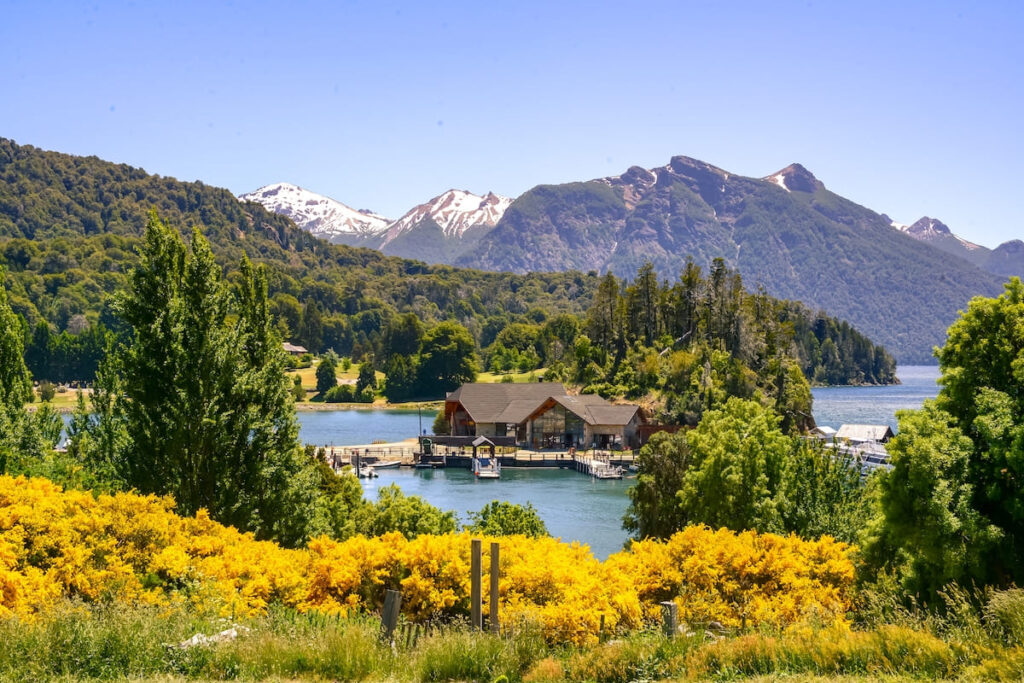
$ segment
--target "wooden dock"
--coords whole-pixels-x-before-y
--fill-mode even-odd
[[[572,469],[591,476],[609,472],[616,468],[624,469],[635,461],[632,452],[596,451],[537,451],[521,449],[499,448],[494,456],[502,468],[533,468]],[[323,447],[327,463],[335,469],[355,465],[357,459],[363,467],[398,460],[401,467],[414,467],[416,446],[383,445],[367,447]],[[438,455],[444,455],[446,466],[468,469],[472,469],[472,450],[467,448],[454,448],[434,447]]]

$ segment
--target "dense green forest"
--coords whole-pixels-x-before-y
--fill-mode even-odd
[[[91,380],[108,336],[124,330],[111,295],[127,285],[127,274],[136,264],[148,212],[155,208],[162,220],[188,238],[192,226],[200,228],[228,282],[238,285],[242,280],[236,266],[244,256],[266,267],[270,309],[280,336],[318,352],[329,349],[357,361],[368,360],[392,379],[383,389],[393,400],[424,395],[424,386],[438,391],[420,364],[423,335],[436,339],[444,332],[461,343],[466,339],[450,329],[433,331],[444,321],[464,327],[472,346],[470,366],[506,371],[575,365],[579,332],[587,332],[590,308],[601,281],[595,272],[510,274],[437,266],[319,240],[255,203],[240,203],[228,190],[153,175],[127,165],[45,151],[0,138],[0,255],[5,262],[12,309],[24,319],[27,363],[35,378],[56,381]],[[783,303],[760,294],[743,299],[737,325],[774,315],[772,350],[796,359],[807,377],[821,383],[891,382],[891,358],[846,324],[793,303]],[[585,371],[575,381],[614,394],[623,359],[640,352],[632,332],[603,351],[601,372],[590,378]],[[639,340],[643,348],[665,350],[654,339],[679,334],[666,308],[654,333]],[[744,351],[725,339],[720,350],[751,364]],[[730,285],[743,292],[738,275],[729,273]],[[722,330],[705,330],[705,337],[720,337]],[[616,284],[618,297],[628,298],[628,291]],[[650,269],[641,269],[641,277],[651,278]],[[754,328],[746,325],[745,340]]]

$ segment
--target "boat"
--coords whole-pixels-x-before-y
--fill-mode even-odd
[[[356,473],[359,478],[364,479],[376,478],[379,477],[373,466],[366,466],[358,469]]]
[[[373,467],[378,470],[383,469],[397,469],[401,464],[401,460],[392,460],[379,462],[374,463]]]
[[[623,470],[621,467],[608,465],[603,465],[593,468],[592,475],[598,479],[623,479]]]
[[[473,472],[478,478],[485,479],[499,479],[501,467],[496,458],[483,458],[473,458]]]

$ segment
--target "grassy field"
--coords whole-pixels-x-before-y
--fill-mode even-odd
[[[306,399],[296,405],[301,410],[323,410],[336,409],[342,405],[346,407],[412,409],[419,407],[424,408],[437,409],[440,405],[440,401],[412,402],[397,404],[390,404],[380,396],[373,404],[324,404],[311,401],[316,394],[316,363],[310,367],[291,371],[287,373],[291,382],[296,375],[301,378],[302,386],[306,393]],[[503,374],[487,372],[478,374],[476,381],[482,383],[498,383],[511,378],[512,382],[519,383],[534,382],[544,375],[545,369],[541,368],[523,373],[511,373]],[[353,364],[348,371],[342,371],[339,365],[337,376],[342,381],[355,381],[358,376],[358,364]],[[378,384],[386,378],[382,372],[375,372]],[[74,399],[73,393],[71,400],[73,407]]]
[[[77,390],[70,389],[63,392],[58,392],[50,402],[51,406],[61,412],[70,412],[74,410],[77,402]],[[42,403],[39,399],[38,392],[33,394],[33,400],[29,407],[37,407]],[[87,400],[91,392],[87,389],[85,392]]]
[[[523,373],[506,373],[502,374],[489,372],[479,373],[476,381],[480,383],[498,383],[504,381],[508,381],[504,378],[511,378],[512,382],[516,383],[539,382],[539,378],[543,377],[546,368],[540,368]]]
[[[1024,673],[1024,649],[981,634],[976,640],[957,632],[941,638],[923,627],[885,625],[869,630],[821,628],[715,636],[699,631],[669,639],[656,628],[612,637],[599,644],[583,647],[551,645],[528,627],[503,635],[475,632],[458,623],[435,626],[414,643],[402,636],[393,644],[382,639],[376,615],[341,618],[272,608],[268,615],[239,624],[237,639],[185,648],[178,645],[196,633],[215,634],[233,626],[230,621],[177,608],[68,604],[28,623],[0,617],[0,679],[33,681],[105,679],[206,680],[524,681],[748,680],[752,681],[887,680],[1019,680]]]

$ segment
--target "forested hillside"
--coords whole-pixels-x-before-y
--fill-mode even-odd
[[[296,227],[290,219],[269,212],[257,203],[240,203],[228,190],[149,174],[131,166],[41,150],[0,138],[0,243],[11,289],[12,306],[32,325],[45,319],[59,331],[67,329],[75,315],[111,322],[103,307],[108,295],[123,286],[151,208],[155,208],[162,219],[187,235],[191,226],[200,226],[222,267],[234,270],[243,253],[268,266],[275,309],[285,335],[317,351],[328,347],[348,355],[354,346],[369,348],[394,310],[412,310],[425,324],[448,318],[460,319],[479,339],[487,318],[522,315],[543,316],[537,311],[583,312],[598,278],[580,273],[537,273],[526,276],[438,266],[383,255],[376,251],[329,244]]]
[[[36,379],[89,379],[99,343],[98,324],[115,331],[120,325],[110,296],[125,285],[127,274],[134,265],[149,211],[155,208],[161,219],[187,236],[193,225],[202,230],[229,281],[238,282],[237,266],[243,254],[268,268],[271,309],[282,337],[317,352],[332,349],[342,356],[371,360],[382,372],[412,376],[423,334],[446,320],[464,326],[470,338],[474,363],[499,370],[530,370],[556,364],[572,366],[577,339],[599,283],[597,274],[580,272],[515,274],[436,266],[319,240],[255,203],[240,203],[228,190],[153,175],[129,166],[51,152],[0,139],[0,255],[5,263],[12,308],[27,321],[26,354]],[[759,295],[762,309],[770,311],[784,332],[777,347],[797,361],[808,378],[824,383],[891,382],[891,358],[846,324],[795,304],[787,304]],[[679,274],[645,272],[644,277],[673,282]],[[715,333],[708,333],[713,347],[728,347]],[[416,391],[415,383],[408,383],[393,396]],[[693,302],[695,306],[709,305],[710,299]]]
[[[619,176],[578,183],[538,186],[518,197],[475,252],[456,263],[517,272],[533,270],[593,269],[628,276],[649,259],[660,274],[678,274],[689,257],[706,268],[717,257],[742,273],[749,286],[763,286],[771,296],[802,301],[849,321],[907,363],[933,363],[932,348],[943,343],[945,330],[971,297],[997,293],[1001,278],[894,229],[889,219],[832,192],[797,163],[764,180],[739,176],[694,159],[678,156],[662,167],[646,170],[635,166]]]

